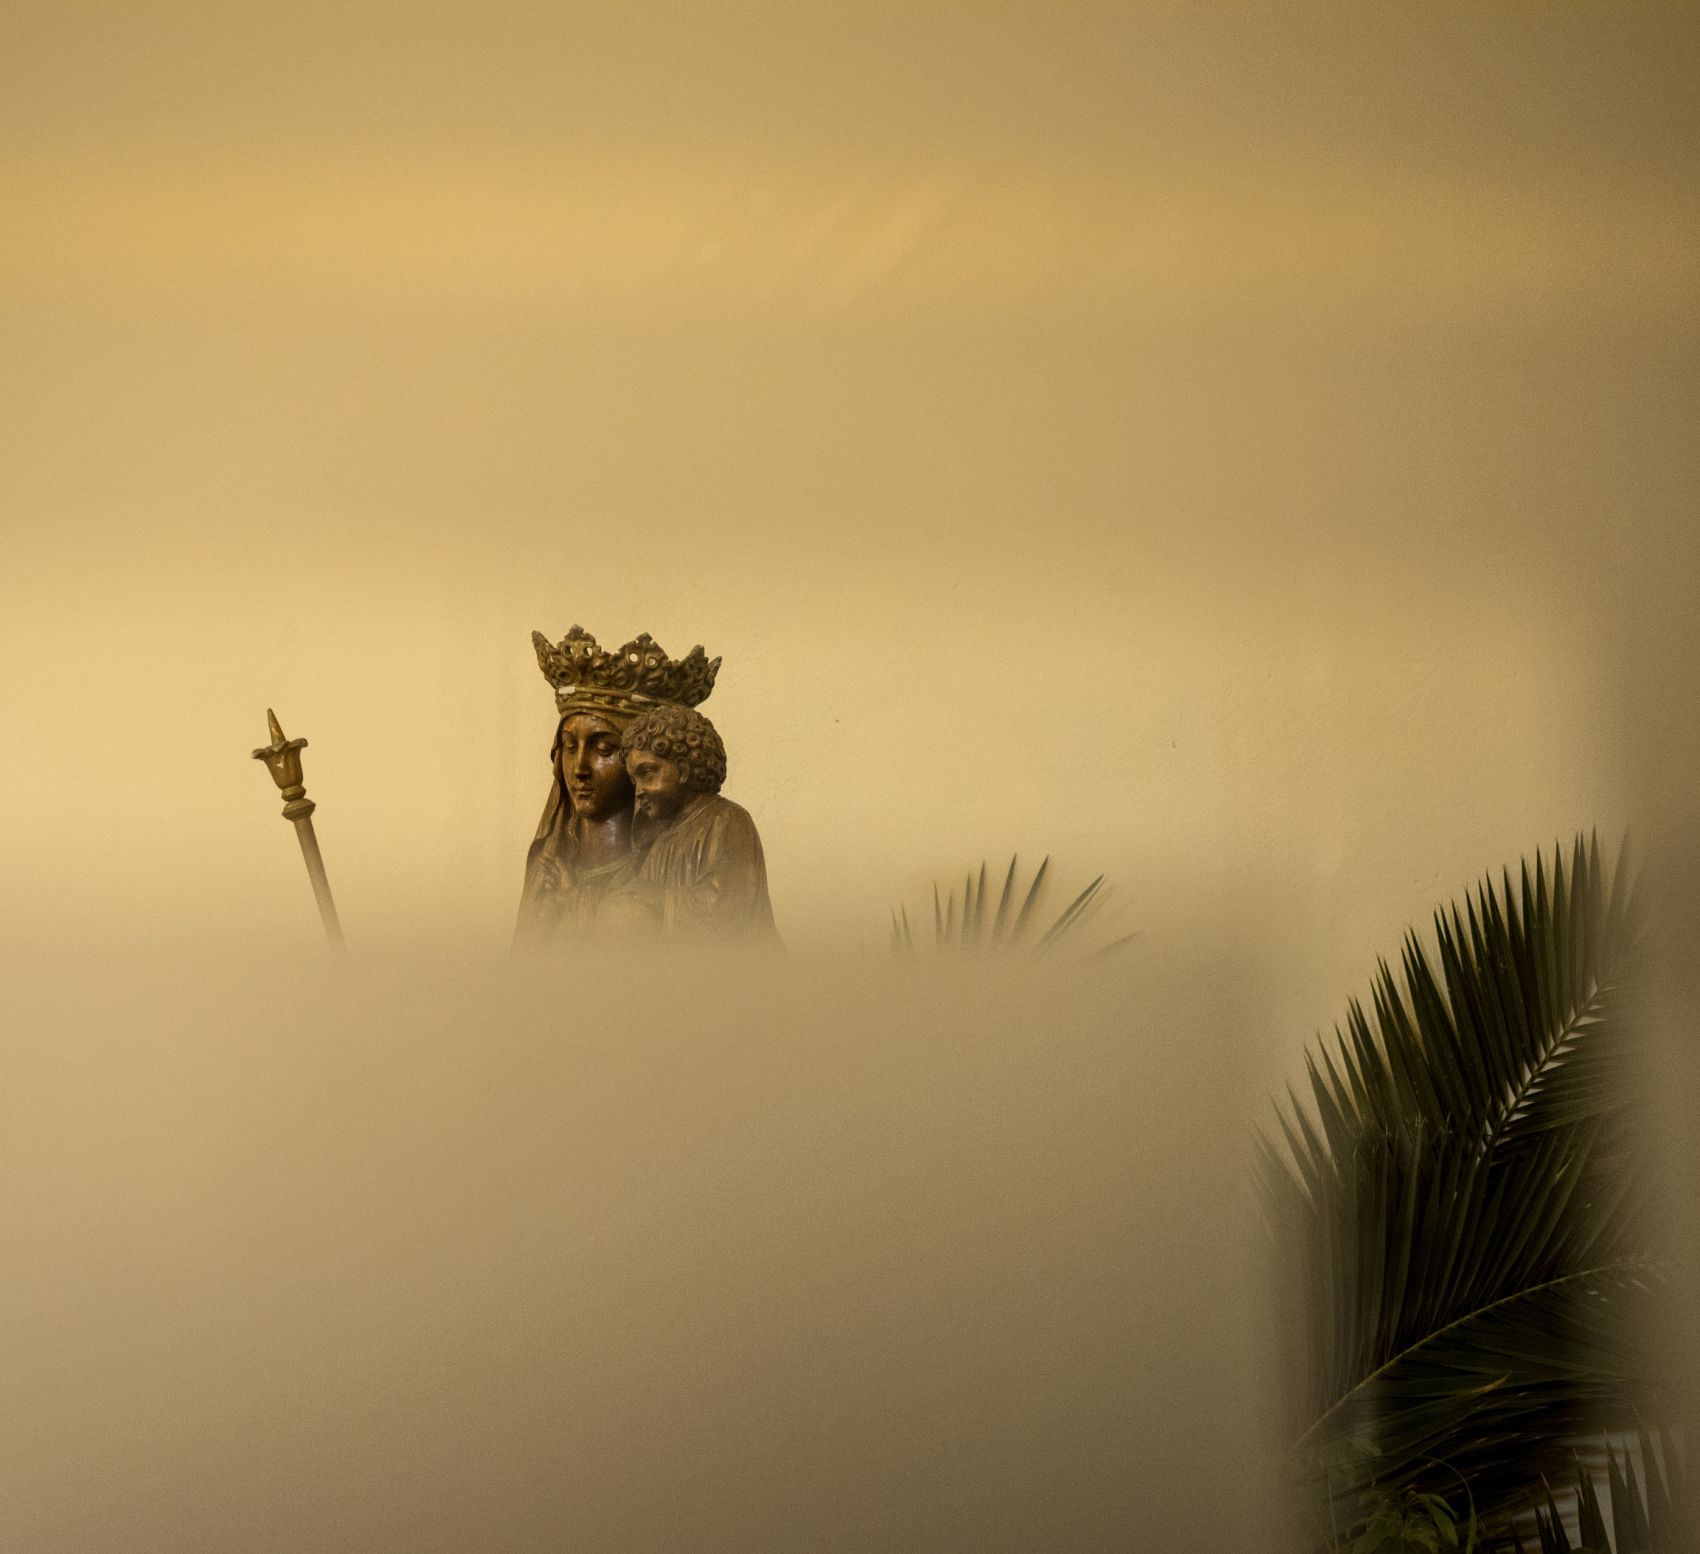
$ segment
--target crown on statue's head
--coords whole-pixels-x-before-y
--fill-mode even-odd
[[[681,660],[672,660],[646,632],[613,652],[601,648],[594,637],[575,624],[558,644],[552,644],[540,631],[531,634],[540,668],[555,690],[557,710],[563,716],[576,711],[628,719],[649,707],[664,703],[694,708],[711,694],[721,659],[708,660],[700,643]]]

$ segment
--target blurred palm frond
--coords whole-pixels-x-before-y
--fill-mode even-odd
[[[1652,1433],[1641,1430],[1633,1453],[1626,1444],[1621,1454],[1608,1441],[1604,1454],[1610,1511],[1609,1524],[1599,1496],[1597,1480],[1579,1455],[1575,1458],[1575,1522],[1580,1543],[1572,1542],[1567,1522],[1550,1490],[1533,1514],[1540,1554],[1683,1554],[1695,1547],[1685,1466],[1671,1437],[1665,1436],[1656,1443]]]
[[[1301,1346],[1291,1420],[1296,1465],[1318,1495],[1318,1526],[1360,1530],[1389,1493],[1449,1494],[1464,1480],[1485,1528],[1505,1531],[1548,1475],[1563,1471],[1579,1436],[1631,1427],[1659,1381],[1640,1340],[1667,1272],[1651,1228],[1641,1119],[1622,1081],[1635,1030],[1628,1005],[1644,918],[1623,857],[1608,876],[1595,841],[1578,839],[1567,868],[1562,853],[1479,888],[1474,899],[1437,915],[1435,956],[1411,933],[1404,944],[1402,988],[1384,961],[1373,986],[1373,1021],[1354,1000],[1343,1031],[1307,1058],[1310,1106],[1291,1094],[1279,1116],[1282,1144],[1260,1139],[1265,1204],[1293,1303],[1289,1327]]]
[[[1050,859],[1047,854],[1023,890],[1018,882],[1018,856],[1011,857],[988,925],[988,906],[992,892],[986,863],[966,872],[959,896],[955,885],[942,892],[936,880],[932,888],[933,933],[930,947],[938,953],[1047,954],[1061,946],[1077,947],[1082,941],[1084,929],[1097,918],[1110,893],[1103,873],[1092,880],[1041,931],[1039,909],[1049,877]],[[918,941],[905,905],[891,912],[891,949],[899,956],[915,954]],[[1138,937],[1131,932],[1089,951],[1092,958],[1109,955]]]

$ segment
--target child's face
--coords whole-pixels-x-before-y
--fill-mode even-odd
[[[664,758],[649,750],[629,751],[626,757],[627,770],[635,790],[637,811],[648,818],[663,822],[670,821],[690,798],[690,791],[687,786],[688,767]]]

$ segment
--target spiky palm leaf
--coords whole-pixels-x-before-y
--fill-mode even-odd
[[[1623,865],[1608,879],[1596,843],[1577,841],[1568,870],[1561,854],[1478,891],[1474,901],[1437,916],[1435,957],[1411,934],[1403,950],[1404,990],[1383,962],[1373,988],[1374,1023],[1354,1001],[1345,1028],[1309,1062],[1310,1110],[1293,1097],[1280,1119],[1286,1151],[1263,1141],[1265,1194],[1279,1245],[1291,1259],[1305,1374],[1293,1420],[1297,1456],[1349,1524],[1377,1494],[1409,1488],[1443,1493],[1461,1475],[1485,1519],[1508,1514],[1563,1457],[1576,1435],[1625,1421],[1651,1380],[1638,1343],[1643,1308],[1660,1277],[1635,1164],[1633,1114],[1619,1082],[1632,1027],[1626,1004],[1643,919]]]
[[[1578,1455],[1575,1465],[1575,1516],[1580,1544],[1572,1543],[1566,1521],[1550,1492],[1534,1514],[1540,1554],[1678,1554],[1695,1547],[1683,1464],[1668,1436],[1656,1447],[1652,1436],[1644,1430],[1639,1434],[1639,1471],[1628,1448],[1620,1453],[1608,1443],[1604,1457],[1610,1504],[1609,1524],[1598,1494],[1596,1479]]]
[[[1012,855],[989,926],[986,919],[989,896],[987,864],[966,874],[960,902],[953,886],[942,897],[936,881],[933,886],[933,948],[940,952],[1046,953],[1064,942],[1074,944],[1106,897],[1105,875],[1100,874],[1075,896],[1042,933],[1037,930],[1037,910],[1047,882],[1050,858],[1044,858],[1024,891],[1018,890],[1018,858]],[[917,941],[905,906],[892,911],[891,943],[894,954],[913,954]],[[1098,948],[1094,955],[1108,954],[1132,941],[1136,934],[1127,934]]]

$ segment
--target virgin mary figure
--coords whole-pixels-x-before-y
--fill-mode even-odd
[[[693,707],[709,695],[721,660],[708,660],[699,644],[683,660],[673,661],[646,632],[612,653],[576,624],[557,645],[536,631],[532,635],[540,668],[554,688],[559,721],[551,748],[551,784],[527,860],[515,938],[515,949],[537,950],[559,941],[604,942],[629,937],[643,926],[646,896],[629,888],[633,881],[632,830],[634,792],[621,748],[622,733],[639,713],[659,705]]]

